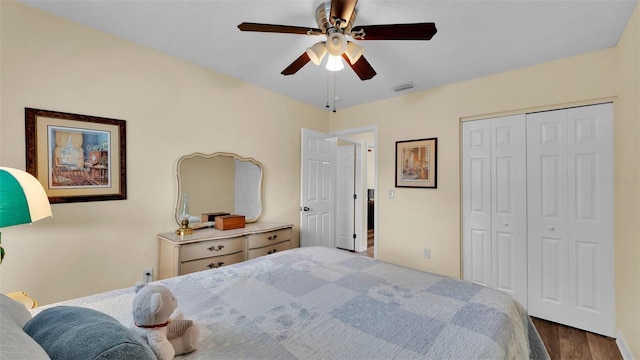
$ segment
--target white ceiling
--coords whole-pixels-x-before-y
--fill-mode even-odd
[[[357,5],[357,25],[427,22],[435,22],[438,31],[431,41],[354,41],[365,48],[365,57],[378,73],[372,80],[361,81],[348,66],[335,74],[335,93],[338,109],[479,77],[614,46],[621,35],[636,4],[637,0],[572,0],[450,1],[360,0]],[[321,37],[302,35],[242,32],[236,26],[242,22],[251,22],[316,27],[314,12],[320,0],[139,0],[135,1],[99,0],[51,0],[43,1],[19,0],[26,4],[228,75],[263,87],[324,109],[328,99],[333,106],[333,72],[329,77],[324,67],[309,63],[294,75],[284,76],[279,73]],[[389,88],[409,82],[416,84],[414,89],[396,93]]]

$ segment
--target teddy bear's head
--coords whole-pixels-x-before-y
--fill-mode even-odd
[[[135,288],[136,294],[133,303],[133,318],[136,325],[145,327],[149,326],[165,324],[168,320],[178,305],[177,300],[173,295],[169,289],[161,285],[155,284],[137,284]]]

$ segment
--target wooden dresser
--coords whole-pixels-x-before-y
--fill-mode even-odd
[[[158,271],[157,273],[158,279],[162,279],[208,269],[212,269],[231,264],[240,262],[291,248],[292,228],[291,224],[268,222],[248,223],[244,228],[223,231],[210,228],[194,230],[192,235],[182,236],[172,233],[158,234],[159,248]]]

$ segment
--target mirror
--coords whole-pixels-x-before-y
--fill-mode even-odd
[[[217,152],[212,154],[195,153],[181,157],[177,163],[176,170],[178,186],[178,191],[175,212],[176,222],[181,223],[180,214],[182,210],[183,195],[188,193],[188,200],[187,211],[189,215],[189,223],[196,224],[201,222],[201,215],[205,213],[226,212],[232,214],[244,215],[247,223],[257,221],[262,212],[262,189],[263,169],[262,164],[251,158],[244,158],[232,153]]]

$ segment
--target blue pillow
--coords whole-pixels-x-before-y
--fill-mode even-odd
[[[78,360],[107,359],[142,359],[157,360],[147,343],[111,316],[88,308],[65,306],[58,306],[42,311],[25,324],[24,331],[32,337],[47,353],[53,359]]]

